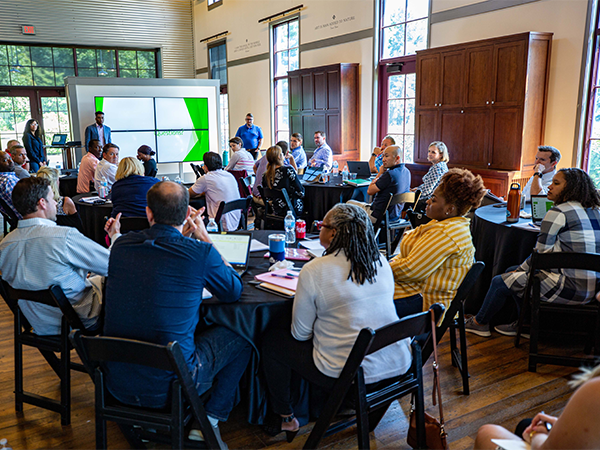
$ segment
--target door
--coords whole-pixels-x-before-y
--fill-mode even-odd
[[[495,72],[494,83],[492,89],[493,94],[491,104],[497,106],[520,106],[524,104],[525,88],[525,70],[526,66],[525,57],[525,41],[519,41],[502,44],[496,44],[494,47],[494,64]]]
[[[490,105],[491,100],[491,82],[490,71],[493,65],[493,45],[482,47],[468,48],[465,53],[465,92],[464,107],[481,107]]]
[[[443,52],[441,55],[441,75],[440,79],[441,83],[439,88],[441,93],[438,106],[445,108],[456,108],[462,106],[462,94],[464,70],[464,50],[453,52]]]

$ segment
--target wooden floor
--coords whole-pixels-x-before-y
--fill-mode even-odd
[[[494,334],[492,338],[482,338],[472,335],[468,336],[471,379],[471,396],[462,396],[459,372],[450,365],[447,335],[442,342],[441,353],[442,389],[449,442],[452,449],[471,449],[477,428],[486,423],[498,423],[513,429],[520,418],[531,417],[541,409],[550,414],[560,413],[571,393],[566,383],[574,369],[542,365],[535,374],[527,371],[527,344],[518,349],[513,347],[513,339]],[[14,411],[13,335],[12,314],[4,302],[0,300],[0,403],[2,407],[0,414],[0,439],[5,438],[13,449],[38,449],[42,448],[85,449],[95,448],[93,385],[88,375],[72,372],[72,425],[62,428],[58,414],[25,404],[23,414]],[[241,407],[237,407],[228,422],[220,425],[223,437],[231,449],[288,448],[301,448],[312,426],[304,427],[291,445],[286,443],[283,434],[272,438],[263,433],[260,427],[246,424]],[[371,448],[409,448],[405,441],[407,426],[408,398],[399,403],[395,402],[371,437]],[[25,389],[42,394],[52,393],[57,399],[59,386],[56,377],[36,350],[25,349]],[[355,428],[324,440],[321,447],[332,449],[356,448]],[[109,449],[129,448],[127,442],[114,424],[109,424]],[[431,405],[431,371],[428,367],[426,375],[426,400],[428,412],[437,415],[436,408]]]

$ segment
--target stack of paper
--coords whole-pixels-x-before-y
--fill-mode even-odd
[[[257,287],[263,290],[270,291],[277,294],[282,295],[287,298],[290,298],[294,296],[297,288],[298,278],[298,273],[294,272],[289,269],[282,269],[271,272],[268,272],[254,276],[256,280],[261,282]]]
[[[317,239],[313,240],[304,240],[299,243],[299,245],[307,249],[308,249],[308,253],[315,257],[321,257],[325,249],[320,243],[321,242]]]

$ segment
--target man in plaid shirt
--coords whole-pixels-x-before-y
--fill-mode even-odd
[[[12,198],[12,192],[14,187],[19,180],[14,171],[14,163],[10,155],[4,151],[0,151],[0,196],[17,217],[21,220],[21,215],[16,210],[13,205]],[[0,204],[0,211],[7,216],[8,214]]]

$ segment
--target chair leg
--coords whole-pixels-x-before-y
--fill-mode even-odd
[[[61,416],[61,423],[64,427],[70,424],[70,409],[71,405],[70,390],[70,353],[68,336],[65,332],[63,337],[61,335],[61,357],[60,361],[61,373],[60,379],[61,393],[61,401],[60,401],[62,409]],[[63,322],[62,327],[68,331],[69,327],[63,315]]]
[[[361,450],[370,450],[369,435],[369,417],[367,413],[366,394],[366,388],[363,377],[359,376],[355,384],[356,402],[357,435],[358,441],[358,448]]]
[[[15,409],[18,413],[23,411],[23,404],[22,400],[23,390],[23,349],[20,341],[21,329],[21,324],[18,315],[21,313],[17,310],[14,323],[15,327],[14,340],[14,355],[15,361],[14,365],[15,375]]]
[[[383,407],[380,407],[375,410],[371,411],[368,415],[369,425],[369,432],[374,431],[377,426],[388,410],[391,403]]]
[[[533,295],[531,309],[531,319],[530,342],[528,371],[532,372],[536,372],[538,350],[539,328],[539,317],[540,309],[539,311],[540,293],[540,281],[536,278],[533,284]]]
[[[451,355],[454,355],[457,350],[456,335],[456,328],[457,324],[455,320],[454,323],[451,324],[449,328],[449,336],[451,352]],[[457,367],[456,361],[455,360],[453,356],[451,359],[452,366]]]
[[[172,405],[172,413],[171,436],[172,449],[182,449],[183,447],[184,436],[183,415],[183,405],[182,390],[178,388],[172,390],[173,394]]]
[[[466,333],[464,317],[464,311],[462,307],[459,311],[459,323],[458,323],[460,339],[460,351],[461,359],[460,372],[462,377],[463,385],[463,395],[470,395],[468,365],[467,348]]]

